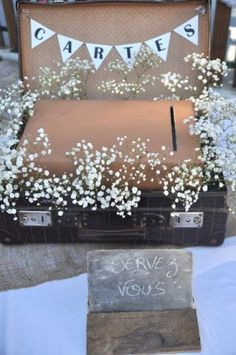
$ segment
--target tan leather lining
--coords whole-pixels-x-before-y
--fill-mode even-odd
[[[32,50],[31,46],[30,25],[30,17],[58,33],[87,42],[117,45],[144,41],[170,31],[197,14],[196,9],[200,5],[207,5],[208,1],[188,1],[173,3],[98,3],[49,6],[43,5],[38,6],[31,4],[20,4],[19,10],[20,18],[20,32],[22,60],[22,74],[30,78],[37,76],[40,66],[47,66],[53,69],[57,68],[55,63],[61,60],[57,37],[55,36]],[[179,72],[192,78],[192,83],[196,85],[196,78],[193,73],[183,61],[184,56],[192,52],[196,52],[208,54],[209,46],[209,16],[208,12],[204,15],[200,15],[199,38],[199,46],[194,45],[172,31],[168,62],[162,64],[159,71],[153,72],[156,76],[169,71]],[[103,70],[109,61],[119,57],[115,49],[112,49],[103,65],[89,82],[89,99],[104,99],[104,94],[97,90],[101,80],[108,80],[112,75]],[[143,99],[152,98],[166,93],[162,85],[158,84],[151,88],[143,95]],[[84,45],[72,56],[90,59],[87,50]],[[37,86],[37,80],[33,85],[30,79],[31,86]],[[111,98],[108,94],[105,98]]]

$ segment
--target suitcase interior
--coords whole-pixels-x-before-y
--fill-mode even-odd
[[[57,3],[47,5],[20,1],[18,6],[20,31],[21,63],[21,71],[23,79],[26,75],[32,87],[38,87],[37,77],[40,67],[45,66],[56,71],[56,63],[62,61],[56,35],[37,47],[31,50],[30,19],[33,19],[48,27],[57,33],[89,43],[100,43],[112,45],[141,42],[168,32],[193,17],[199,14],[199,45],[197,46],[172,31],[167,62],[162,61],[159,69],[149,73],[156,75],[170,71],[184,75],[188,75],[194,85],[200,83],[196,79],[196,75],[183,60],[186,55],[195,52],[209,54],[209,4],[208,0],[188,1],[165,1],[161,2],[151,1],[146,2],[136,1],[99,1],[95,0],[61,4]],[[117,51],[113,48],[96,74],[91,77],[88,82],[89,94],[89,99],[104,99],[104,94],[97,89],[102,80],[110,80],[111,74],[104,69],[110,61],[119,58]],[[146,91],[141,98],[146,99],[152,99],[161,95],[170,95],[164,89],[163,85],[158,84]],[[91,59],[84,44],[71,58],[78,56],[83,59]],[[32,82],[31,78],[35,76],[36,80]],[[112,98],[107,94],[106,98]],[[187,94],[183,92],[182,97]]]

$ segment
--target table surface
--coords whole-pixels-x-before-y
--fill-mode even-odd
[[[4,292],[0,293],[0,355],[86,355],[86,329],[87,307],[87,275],[83,274],[78,277],[66,280],[49,282],[36,287]],[[199,247],[187,249],[193,253],[194,264],[193,287],[193,293],[197,307],[202,347],[201,355],[236,355],[236,349],[236,236],[226,240],[223,246],[217,248]]]

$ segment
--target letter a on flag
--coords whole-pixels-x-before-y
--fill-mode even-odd
[[[181,36],[188,40],[196,45],[198,45],[199,37],[199,15],[195,16],[181,25],[174,29],[174,33],[175,32]]]
[[[48,28],[34,20],[31,19],[31,45],[33,49],[50,38],[56,33],[54,32]]]
[[[58,34],[58,40],[61,54],[63,62],[64,62],[68,59],[82,46],[83,42]]]
[[[99,69],[99,68],[109,53],[112,48],[112,46],[107,45],[90,43],[86,43],[86,45],[96,70]]]

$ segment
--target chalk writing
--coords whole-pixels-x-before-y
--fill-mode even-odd
[[[160,296],[165,294],[166,290],[160,285],[165,285],[165,282],[159,281],[157,282],[153,285],[137,284],[135,279],[131,279],[133,280],[127,280],[126,282],[122,283],[121,282],[117,285],[119,292],[122,297],[126,296],[130,297],[134,297],[143,296],[148,297],[149,295],[156,296]]]
[[[169,278],[174,278],[178,273],[178,269],[177,258],[166,258],[162,256],[156,256],[152,258],[145,258],[141,256],[136,258],[124,258],[116,257],[111,260],[111,269],[110,269],[112,273],[119,274],[126,271],[140,270],[141,271],[155,271],[164,269],[168,268],[166,275]]]
[[[171,261],[169,266],[173,266],[173,270],[169,270],[166,275],[167,275],[167,278],[173,278],[177,275],[178,271],[177,259],[175,258],[173,258],[172,261]]]

